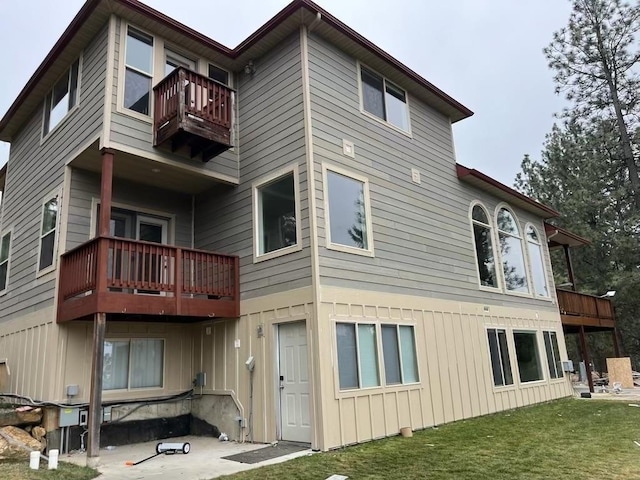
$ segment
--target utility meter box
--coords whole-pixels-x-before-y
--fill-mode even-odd
[[[567,361],[562,361],[562,368],[563,372],[572,372],[574,371],[574,367],[573,362],[572,360],[565,360]]]
[[[79,425],[80,415],[80,408],[76,407],[61,407],[59,411],[59,427],[75,426]]]

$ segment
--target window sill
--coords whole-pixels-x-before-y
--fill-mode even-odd
[[[41,146],[48,141],[48,139],[56,133],[80,107],[79,103],[76,103],[62,118],[55,126],[44,135],[41,135],[40,146]]]
[[[282,248],[274,251],[259,255],[254,252],[253,261],[254,264],[269,260],[287,255],[292,253],[297,252],[302,250],[302,246],[299,241],[297,244]]]
[[[335,397],[336,400],[340,399],[367,396],[373,394],[381,394],[392,393],[411,390],[418,388],[422,389],[422,382],[412,382],[414,383],[409,383],[389,385],[382,385],[370,387],[355,388],[342,390],[337,387]]]
[[[409,125],[409,130],[405,130],[385,120],[380,118],[375,115],[370,113],[363,109],[360,109],[361,113],[366,117],[397,132],[411,139],[413,139],[410,126]]]
[[[494,293],[499,293],[497,294],[503,293],[502,289],[499,287],[491,287],[482,285],[478,285],[479,290]]]
[[[346,253],[369,257],[374,257],[373,246],[369,249],[362,249],[345,245],[337,244],[327,241],[326,248],[330,250],[338,251]]]
[[[5,290],[0,291],[0,297],[5,296],[8,292],[9,289],[7,288],[3,289]]]
[[[44,269],[37,271],[36,275],[36,279],[40,279],[43,281],[49,280],[48,276],[49,277],[53,278],[56,270],[56,265],[54,262],[54,264]]]
[[[517,388],[515,383],[512,383],[512,384],[500,386],[493,385],[493,389],[494,393],[499,393],[504,392],[515,391]]]
[[[547,382],[544,378],[540,380],[539,380],[524,382],[520,382],[519,387],[522,388],[537,387],[545,385]]]
[[[129,116],[137,119],[149,124],[149,125],[153,125],[153,121],[152,112],[148,115],[143,114],[125,107],[118,104],[116,111],[121,114]]]

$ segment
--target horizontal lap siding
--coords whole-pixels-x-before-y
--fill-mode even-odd
[[[80,148],[99,135],[102,127],[102,111],[104,100],[105,62],[107,46],[107,26],[105,25],[83,52],[80,74],[80,95],[78,107],[67,116],[48,137],[41,141],[44,98],[42,103],[12,142],[5,194],[3,198],[3,229],[13,228],[9,285],[8,292],[0,298],[0,321],[9,320],[35,311],[52,304],[55,285],[54,274],[36,279],[42,203],[44,196],[63,185],[64,165]]]
[[[234,150],[229,150],[215,157],[208,162],[203,163],[200,156],[192,159],[187,152],[173,152],[168,148],[159,148],[153,147],[153,128],[151,116],[147,122],[126,114],[124,107],[118,112],[118,87],[120,71],[120,55],[121,49],[125,48],[126,39],[121,38],[121,20],[118,18],[115,39],[115,48],[113,78],[112,110],[110,138],[112,142],[137,149],[143,152],[159,156],[167,160],[180,162],[190,167],[200,168],[205,172],[213,172],[234,178],[238,177],[238,156]]]
[[[481,301],[498,305],[532,306],[554,310],[555,306],[546,301],[479,290],[468,207],[473,200],[481,200],[493,215],[498,199],[458,181],[455,169],[455,158],[450,121],[409,94],[411,138],[360,113],[356,60],[316,35],[311,35],[309,43],[309,58],[314,156],[315,160],[321,283],[341,287],[365,287],[374,290],[427,296],[454,300]],[[339,166],[369,179],[375,257],[371,258],[325,249],[326,241],[322,163]],[[515,209],[523,229],[526,222],[532,222],[543,236],[544,232],[541,219]],[[355,159],[344,156],[342,150],[343,138],[355,144]],[[421,185],[411,182],[411,168],[417,168],[421,174]],[[549,258],[545,248],[546,269],[550,272]]]
[[[302,83],[299,40],[297,35],[286,40],[265,57],[254,61],[256,72],[253,76],[240,75],[238,85],[239,119],[240,185],[236,187],[220,187],[198,196],[196,200],[196,247],[240,255],[240,278],[242,299],[250,298],[311,285],[307,183],[302,97]],[[253,255],[252,183],[273,172],[294,165],[298,166],[299,175],[296,180],[300,186],[302,251],[254,264]]]
[[[128,208],[141,211],[150,210],[160,215],[174,215],[174,227],[176,245],[187,247],[192,247],[192,197],[187,195],[113,178],[113,201],[116,207]],[[69,250],[88,240],[93,232],[90,232],[92,210],[92,200],[100,198],[100,175],[94,173],[74,168],[71,179],[71,191],[68,220],[66,249]],[[94,217],[94,225],[97,223]]]

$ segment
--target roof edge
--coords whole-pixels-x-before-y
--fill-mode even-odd
[[[559,217],[560,213],[553,209],[539,202],[534,199],[523,194],[512,188],[507,186],[491,177],[477,170],[466,167],[456,162],[456,171],[458,178],[463,179],[466,177],[473,177],[487,184],[488,185],[498,189],[511,196],[518,199],[547,214],[546,218]]]
[[[574,240],[577,243],[583,245],[587,245],[591,243],[590,239],[585,238],[566,229],[549,223],[545,221],[544,223],[545,233],[547,234],[548,240],[552,240],[550,236],[549,238],[549,234],[555,234],[559,233]]]

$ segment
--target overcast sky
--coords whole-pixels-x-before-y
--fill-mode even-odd
[[[445,2],[418,0],[397,0],[393,2],[374,0],[318,0],[319,5],[475,112],[474,116],[454,125],[457,162],[476,168],[508,185],[512,185],[524,153],[538,159],[545,135],[554,123],[553,114],[562,108],[563,100],[554,94],[554,84],[541,49],[550,42],[553,32],[566,25],[570,11],[569,0],[460,0]],[[25,84],[82,5],[83,0],[24,0],[20,1],[0,0],[0,64],[4,73],[0,76],[0,116],[4,114]],[[232,2],[216,0],[143,0],[150,6],[230,47],[234,47],[285,6],[288,0],[236,0]],[[0,141],[0,166],[8,159],[9,146]],[[221,18],[216,18],[216,12],[225,12]]]

